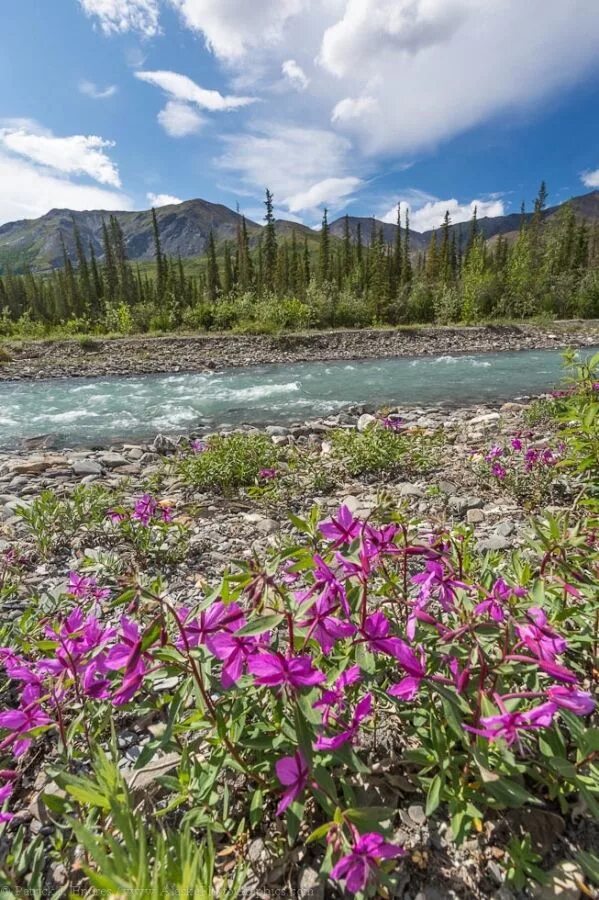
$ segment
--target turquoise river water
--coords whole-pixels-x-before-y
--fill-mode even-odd
[[[245,423],[282,423],[324,416],[356,403],[378,404],[451,405],[506,400],[551,390],[560,380],[561,357],[559,351],[524,351],[489,354],[287,364],[232,369],[208,374],[182,374],[45,380],[0,383],[0,448],[16,448],[23,439],[51,433],[62,446],[91,446],[112,441],[143,439],[159,432],[171,433]]]

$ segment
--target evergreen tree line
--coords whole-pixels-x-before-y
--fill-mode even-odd
[[[241,218],[235,240],[218,247],[211,232],[207,252],[199,273],[190,276],[180,258],[172,259],[163,252],[156,214],[153,209],[154,267],[134,266],[127,258],[124,235],[114,215],[103,226],[101,262],[97,259],[92,244],[85,248],[74,220],[73,231],[76,260],[71,261],[63,241],[63,266],[49,275],[5,275],[0,278],[0,333],[40,336],[58,329],[67,332],[120,332],[189,329],[269,332],[287,328],[350,327],[383,324],[473,322],[494,318],[524,318],[538,315],[599,317],[599,226],[577,220],[573,208],[566,203],[549,221],[542,221],[548,193],[542,183],[531,218],[522,213],[518,236],[510,243],[502,235],[489,244],[480,233],[475,210],[464,240],[457,238],[448,213],[439,231],[434,232],[427,250],[416,254],[411,251],[409,216],[399,221],[393,245],[386,242],[382,228],[373,220],[369,235],[351,234],[347,215],[341,240],[332,238],[325,209],[316,250],[293,229],[290,238],[282,240],[276,234],[272,193],[266,192],[265,227],[252,248],[245,219]]]

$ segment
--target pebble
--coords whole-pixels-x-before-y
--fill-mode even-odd
[[[112,452],[104,452],[99,457],[99,461],[101,465],[110,470],[113,469],[128,465],[128,460],[123,455]]]
[[[510,548],[511,542],[505,537],[499,534],[494,534],[478,542],[477,549],[480,551],[498,551]]]
[[[359,418],[357,422],[357,428],[358,432],[363,433],[369,428],[377,421],[376,417],[368,413],[363,413]]]

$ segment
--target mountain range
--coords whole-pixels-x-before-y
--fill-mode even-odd
[[[0,274],[9,270],[15,273],[26,271],[44,272],[63,265],[62,240],[70,257],[75,260],[73,225],[75,221],[86,250],[91,245],[98,258],[102,259],[102,227],[112,214],[118,219],[124,234],[128,257],[133,261],[153,260],[154,250],[151,210],[137,212],[113,211],[74,211],[66,209],[53,209],[38,219],[16,221],[0,226]],[[156,212],[163,251],[168,255],[186,258],[198,257],[205,253],[211,230],[217,242],[235,239],[242,215],[225,206],[199,199],[158,208]],[[520,213],[478,219],[480,232],[489,240],[502,234],[509,238],[516,233],[520,224]],[[383,229],[385,242],[394,243],[398,226],[371,218],[348,216],[349,230],[355,242],[360,223],[363,243],[368,243],[374,226]],[[577,217],[593,223],[599,222],[599,189],[569,200]],[[318,240],[319,232],[306,226],[285,220],[277,220],[276,229],[281,238],[290,237],[294,230],[302,243],[305,235],[312,243]],[[432,231],[421,233],[411,230],[411,247],[414,252],[425,249],[430,242]],[[466,222],[449,226],[458,241],[465,240],[471,225]],[[337,239],[344,235],[345,217],[340,217],[330,224],[331,235]],[[251,244],[257,242],[263,226],[248,220],[247,225]],[[547,220],[557,213],[560,206],[545,209],[543,215]]]

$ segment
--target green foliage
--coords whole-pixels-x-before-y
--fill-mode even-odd
[[[45,490],[29,504],[21,504],[14,511],[23,521],[35,540],[41,554],[46,557],[60,548],[68,546],[73,535],[82,527],[91,530],[101,525],[107,509],[117,498],[100,485],[78,485],[68,498],[60,499],[52,490]]]
[[[392,476],[400,472],[407,475],[425,471],[434,467],[438,457],[439,439],[426,435],[412,432],[408,435],[399,434],[378,423],[375,423],[362,432],[351,430],[335,430],[331,436],[334,457],[351,476],[386,474]]]
[[[261,470],[275,467],[278,458],[277,453],[270,439],[264,434],[240,434],[218,435],[209,438],[205,451],[182,458],[177,464],[177,471],[187,483],[199,489],[216,489],[225,494],[231,494],[235,489],[255,483],[259,476]]]
[[[73,224],[73,260],[64,247],[63,268],[48,275],[0,275],[0,336],[31,339],[86,334],[147,332],[185,329],[270,334],[285,330],[412,323],[472,323],[495,318],[599,317],[599,227],[580,222],[567,204],[545,222],[539,207],[532,216],[523,215],[517,239],[510,241],[500,235],[492,246],[485,242],[474,212],[466,245],[451,230],[449,215],[424,251],[411,251],[408,216],[390,245],[374,220],[369,234],[351,234],[347,219],[342,239],[331,234],[326,213],[319,236],[303,234],[303,248],[295,228],[289,233],[274,221],[273,195],[267,190],[265,228],[257,241],[251,241],[243,218],[234,240],[217,243],[211,232],[202,258],[181,261],[163,255],[157,217],[152,218],[155,261],[134,266],[128,262],[123,234],[114,215],[104,225],[102,262],[84,247]]]

